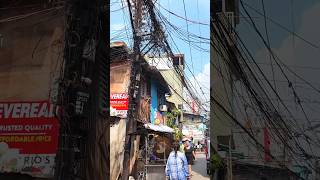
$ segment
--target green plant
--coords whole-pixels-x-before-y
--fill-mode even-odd
[[[170,112],[167,112],[166,115],[166,125],[174,129],[174,138],[177,142],[178,141],[182,138],[183,134],[182,136],[182,130],[178,128],[176,124],[175,124],[177,117],[181,114],[180,110],[179,110],[175,108]]]
[[[214,169],[219,169],[223,167],[223,160],[217,155],[219,154],[212,154],[210,158],[211,167]]]
[[[177,118],[181,113],[180,110],[179,110],[175,108],[170,112],[167,112],[166,115],[166,125],[172,128],[175,128],[176,127],[175,122]]]
[[[182,130],[176,127],[172,128],[174,129],[174,137],[176,141],[180,141],[178,140],[182,139],[183,136],[182,131]]]

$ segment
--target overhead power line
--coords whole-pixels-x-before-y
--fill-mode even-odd
[[[298,38],[308,44],[312,47],[318,49],[319,49],[319,45],[315,44],[312,42],[306,39],[300,35],[289,29],[281,24],[282,23],[277,22],[271,18],[266,16],[266,20],[267,18],[268,20],[282,29],[290,33]],[[255,12],[260,15],[264,17],[264,14],[260,12],[256,9],[251,6],[247,3],[246,3],[241,0],[240,0],[244,5],[248,7]]]
[[[239,126],[242,130],[246,132],[247,135],[254,141],[256,146],[260,149],[266,153],[273,159],[281,166],[288,170],[288,171],[293,172],[286,166],[285,166],[271,154],[271,153],[264,150],[264,146],[256,139],[254,135],[249,132],[232,114],[218,101],[213,97],[210,97],[211,101],[219,107],[227,116],[231,118],[233,122]],[[300,177],[299,177],[301,179],[305,179]],[[296,174],[293,175],[297,176]]]
[[[264,111],[268,109],[266,109],[269,105],[265,103],[270,103],[271,107],[272,107],[272,103],[269,101],[264,102],[264,101],[265,100],[261,101],[263,97],[255,97],[257,96],[257,92],[255,92],[256,90],[251,88],[246,76],[244,76],[243,72],[239,71],[239,75],[242,76],[243,79],[246,86],[248,86],[249,90],[254,97],[258,98],[256,102],[257,102],[258,107],[262,109],[261,110],[264,114],[265,112],[266,117],[269,118],[270,122],[271,123],[277,126],[279,125],[283,126],[280,124],[271,120],[270,119],[270,114],[269,116],[268,111]],[[237,48],[237,47],[232,48],[225,42],[229,42],[228,41],[219,39],[219,35],[218,34],[218,39],[220,42],[220,44],[222,44],[227,52],[225,53],[229,55],[228,59],[234,61],[234,62],[227,62],[230,63],[235,63],[235,61],[237,58],[234,57],[236,56],[229,53],[235,53],[234,50],[241,55],[241,53]],[[222,27],[226,30],[223,31],[227,32],[226,28],[224,27],[223,23],[219,22],[219,19],[216,19],[215,23],[216,22],[220,23],[216,26],[218,27]],[[297,146],[297,148],[303,153],[301,154],[306,154],[303,148],[299,147],[301,146],[295,142]],[[241,64],[237,63],[239,64],[235,64],[232,66],[236,65],[235,68],[235,70],[241,70],[241,66],[238,66]],[[250,69],[244,60],[242,56],[239,60],[243,60],[244,66],[245,64],[247,69],[248,67],[250,71]],[[279,118],[281,119],[284,126],[287,126],[285,122],[283,122],[283,119]],[[286,143],[283,138],[281,138],[283,143],[286,144]],[[216,29],[214,28],[210,28],[214,30]],[[268,96],[265,96],[265,98],[268,98]],[[262,85],[257,84],[260,86]],[[215,46],[215,44],[212,45]],[[259,83],[258,80],[257,83]],[[275,94],[277,94],[276,91]],[[291,152],[296,152],[294,151],[293,151]],[[263,93],[263,88],[262,91]]]
[[[200,22],[200,21],[191,20],[187,18],[177,14],[169,10],[164,7],[158,2],[156,2],[160,7],[169,13],[179,18],[188,21],[186,22],[190,22],[196,24],[207,26],[209,26],[209,23]]]

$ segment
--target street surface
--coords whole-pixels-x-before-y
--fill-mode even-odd
[[[196,155],[196,161],[195,161],[193,166],[192,167],[192,172],[193,176],[190,178],[193,180],[208,180],[211,178],[207,175],[206,170],[206,162],[205,153],[203,152],[197,152]]]

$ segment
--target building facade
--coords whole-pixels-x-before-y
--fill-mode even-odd
[[[200,143],[203,144],[206,138],[206,134],[207,126],[205,125],[205,121],[206,122],[204,117],[198,114],[188,113],[185,112],[183,116],[184,117],[184,121],[182,127],[182,134],[188,137],[192,137],[194,142],[192,143],[196,144]]]
[[[130,130],[126,123],[128,119],[127,115],[129,108],[129,95],[130,79],[132,68],[132,64],[130,52],[124,42],[113,42],[111,45],[111,60],[110,71],[110,115],[113,119],[110,128],[111,134],[116,132],[117,136],[110,136],[110,144],[112,144],[110,151],[110,179],[115,180],[120,177],[123,170],[124,151],[126,131]],[[133,127],[138,129],[133,137],[133,144],[131,144],[129,174],[133,176],[137,175],[137,169],[141,169],[141,161],[137,161],[139,154],[140,148],[142,148],[144,143],[145,135],[141,129],[145,129],[145,126],[152,127],[164,127],[166,124],[166,113],[172,109],[171,104],[166,102],[166,97],[170,96],[171,92],[167,83],[161,73],[156,68],[151,66],[147,62],[142,65],[142,71],[140,78],[140,93],[138,96],[136,111],[134,111],[136,114]]]
[[[57,118],[53,117],[52,111],[53,105],[57,100],[58,90],[58,80],[61,76],[61,70],[63,59],[64,36],[65,22],[63,9],[59,9],[42,14],[37,13],[18,20],[5,20],[25,14],[31,14],[35,11],[39,11],[44,10],[42,2],[32,8],[25,8],[31,2],[19,2],[14,10],[7,8],[2,9],[0,17],[3,21],[0,24],[0,115],[1,134],[0,147],[1,151],[0,156],[0,179],[34,180],[39,179],[54,179],[55,156],[58,151],[58,143],[59,123]],[[7,127],[14,125],[18,125],[23,128],[31,125],[35,126],[39,126],[45,122],[53,128],[37,132],[33,131],[2,131]],[[37,143],[30,141],[24,142],[20,140],[10,141],[4,137],[22,137],[35,139],[39,137],[39,132],[47,135],[51,138],[51,142],[41,142]],[[12,2],[6,1],[2,1],[2,5],[9,4]],[[9,109],[5,110],[4,107],[14,107],[14,111]],[[37,162],[30,160],[36,157],[38,157]],[[25,136],[15,136],[20,133]],[[8,116],[2,113],[8,114],[13,114]],[[53,5],[48,4],[48,8]],[[40,108],[44,111],[39,112]]]
[[[183,86],[184,70],[184,55],[182,54],[177,54],[173,57],[175,58],[161,57],[146,57],[146,59],[150,65],[157,68],[166,81],[170,89],[171,93],[171,94],[167,99],[168,102],[174,103],[175,107],[181,111],[182,113],[183,109],[184,100],[183,97],[184,84]],[[179,118],[179,122],[183,122],[183,116],[182,114]]]

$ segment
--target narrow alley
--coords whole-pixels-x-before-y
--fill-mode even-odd
[[[209,180],[210,178],[208,174],[206,172],[206,160],[205,153],[201,152],[197,152],[196,155],[196,160],[192,168],[192,172],[193,176],[190,178],[193,180]]]

